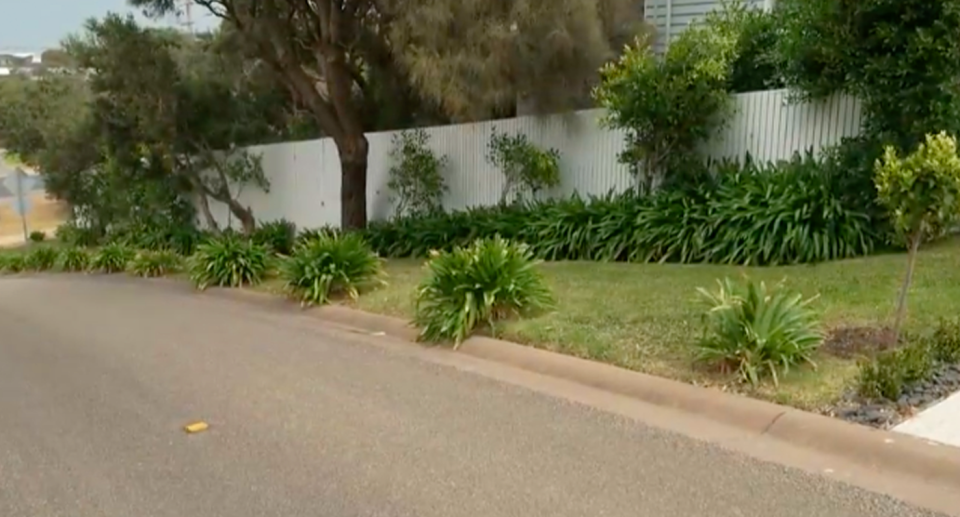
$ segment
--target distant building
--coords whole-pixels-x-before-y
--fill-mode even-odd
[[[0,48],[0,77],[14,75],[14,74],[33,75],[40,71],[44,71],[47,67],[43,67],[42,56],[43,52],[31,52],[9,51]]]

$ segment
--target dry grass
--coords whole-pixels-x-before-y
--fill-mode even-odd
[[[772,283],[785,279],[787,285],[810,296],[820,294],[817,304],[827,328],[845,325],[877,325],[889,319],[905,266],[904,255],[885,255],[825,264],[767,268],[751,268],[705,265],[675,265],[567,262],[545,263],[541,267],[560,303],[556,311],[543,317],[505,324],[502,335],[505,339],[605,362],[648,373],[701,384],[722,384],[728,380],[693,366],[694,344],[701,332],[700,315],[702,310],[695,293],[696,287],[713,287],[717,278],[746,274]],[[935,323],[940,318],[960,314],[960,240],[956,239],[923,249],[909,301],[911,309],[908,326],[917,329]],[[818,359],[819,369],[795,372],[777,387],[766,386],[754,395],[808,409],[818,409],[830,404],[852,380],[856,372],[855,361],[823,356]],[[414,291],[422,276],[422,265],[414,261],[390,261],[387,266],[389,286],[364,295],[356,304],[362,309],[392,316],[412,317]]]

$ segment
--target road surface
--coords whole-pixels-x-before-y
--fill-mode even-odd
[[[0,517],[304,516],[319,517],[596,517],[898,517],[939,515],[829,478],[766,462],[587,405],[484,375],[497,370],[453,355],[325,327],[309,316],[135,280],[50,276],[0,280]],[[186,435],[181,426],[199,420],[210,423],[207,432]]]

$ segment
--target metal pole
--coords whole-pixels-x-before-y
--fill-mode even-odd
[[[25,205],[23,197],[24,194],[23,189],[23,173],[22,169],[18,168],[15,170],[16,182],[16,201],[18,204],[18,211],[20,214],[22,229],[25,244],[29,242],[29,236],[26,218],[26,214]]]

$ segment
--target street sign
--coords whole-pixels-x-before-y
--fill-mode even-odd
[[[28,175],[18,166],[13,173],[3,178],[2,185],[8,190],[14,194],[13,207],[21,219],[24,240],[26,241],[28,237],[28,231],[26,219],[26,215],[31,207],[28,195],[36,181],[32,176]]]

